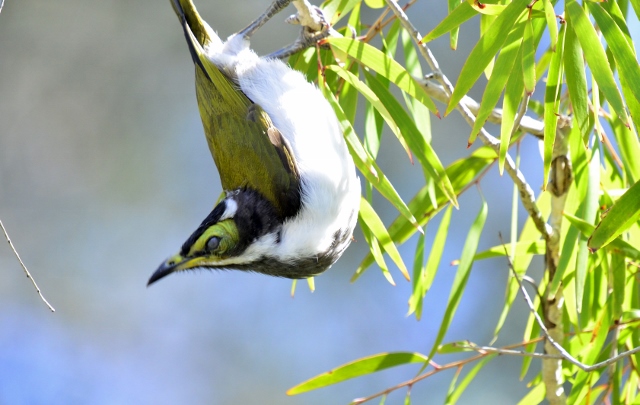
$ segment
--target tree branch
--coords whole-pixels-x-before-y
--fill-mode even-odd
[[[636,353],[640,352],[640,346],[624,352],[598,363],[591,365],[587,365],[576,359],[557,342],[551,335],[544,322],[540,317],[534,306],[533,302],[520,278],[516,272],[507,254],[506,256],[508,261],[509,267],[518,284],[520,290],[530,311],[534,317],[548,343],[556,349],[558,353],[563,359],[568,361],[584,371],[588,372],[600,369],[608,366],[622,359],[630,356]],[[504,244],[505,252],[508,253],[506,245]]]
[[[42,300],[48,307],[53,313],[55,310],[44,297],[36,283],[34,278],[31,275],[26,266],[23,262],[17,251],[12,243],[10,238],[1,220],[0,221],[0,226],[10,247],[14,254],[24,271],[26,275],[30,280],[38,294]],[[2,5],[1,0],[0,1],[0,9]]]
[[[552,233],[552,229],[544,220],[536,204],[534,193],[521,171],[515,167],[515,163],[507,153],[504,166],[506,171],[518,188],[521,200],[524,206],[544,240],[548,240]],[[386,2],[401,23],[403,27],[411,36],[417,45],[418,49],[433,71],[433,76],[443,87],[449,97],[453,91],[453,86],[447,77],[442,72],[437,61],[426,44],[421,43],[422,37],[410,21],[404,11],[395,0],[386,0]],[[500,141],[491,135],[482,127],[478,136],[484,144],[490,146],[499,155]],[[475,120],[475,116],[464,103],[458,103],[456,108],[462,115],[469,125],[473,127]]]
[[[448,104],[450,96],[445,90],[443,86],[431,80],[434,75],[428,75],[423,79],[415,78],[422,86],[426,93],[432,98],[444,104]],[[532,135],[543,140],[544,132],[544,122],[523,114],[519,124],[515,128]],[[479,110],[480,105],[477,101],[470,97],[465,95],[459,103],[464,104],[476,117]],[[496,108],[492,112],[486,121],[496,124],[502,123],[502,109]]]
[[[297,13],[288,17],[285,22],[301,26],[299,37],[293,44],[267,55],[267,58],[282,59],[286,58],[315,44],[319,41],[329,36],[342,36],[330,26],[320,8],[312,5],[306,0],[293,0],[292,2],[297,10]]]

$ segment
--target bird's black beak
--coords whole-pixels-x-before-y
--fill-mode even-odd
[[[171,257],[164,261],[152,275],[149,279],[147,285],[148,286],[160,279],[172,273],[177,271],[182,270],[188,265],[189,259],[187,259],[178,254]]]

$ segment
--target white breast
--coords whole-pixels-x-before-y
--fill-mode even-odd
[[[300,72],[295,71],[279,60],[262,59],[248,48],[248,42],[237,36],[232,36],[221,46],[217,44],[208,49],[209,56],[213,62],[236,75],[238,84],[247,97],[260,106],[269,114],[274,124],[290,143],[297,163],[302,181],[302,206],[300,214],[284,223],[279,244],[269,234],[248,248],[243,257],[275,256],[284,261],[304,255],[311,256],[325,251],[330,247],[336,232],[347,229],[350,235],[356,224],[361,192],[353,161],[349,153],[338,122],[332,108],[317,87],[307,82]]]

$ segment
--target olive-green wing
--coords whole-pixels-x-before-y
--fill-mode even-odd
[[[196,93],[204,130],[209,147],[220,175],[222,185],[226,192],[247,187],[258,191],[276,206],[283,218],[294,215],[300,207],[299,178],[297,167],[291,150],[285,139],[273,125],[270,118],[258,105],[253,103],[238,90],[233,89],[245,99],[247,104],[240,106],[233,106],[225,97],[218,84],[210,81],[197,66],[196,71]]]
[[[300,207],[299,178],[296,163],[289,145],[286,140],[274,126],[270,118],[262,108],[249,100],[233,81],[222,72],[206,55],[203,47],[211,41],[210,29],[200,17],[191,0],[173,0],[173,6],[182,23],[192,57],[196,66],[196,91],[199,108],[207,141],[220,175],[222,186],[226,192],[242,188],[250,188],[258,191],[277,208],[283,218],[294,215]]]

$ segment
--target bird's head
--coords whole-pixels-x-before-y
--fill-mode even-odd
[[[245,189],[228,194],[226,198],[220,202],[183,244],[179,252],[162,263],[149,280],[148,285],[172,273],[198,268],[222,269],[227,268],[258,271],[269,273],[260,269],[265,262],[264,253],[269,251],[269,244],[278,244],[282,221],[274,206],[256,191]]]
[[[325,215],[312,224],[311,217],[302,214],[285,219],[280,216],[275,207],[257,192],[249,189],[229,193],[226,198],[220,202],[183,244],[179,252],[165,260],[151,276],[148,285],[172,273],[198,268],[217,269],[233,269],[256,272],[272,276],[295,279],[313,276],[323,272],[337,260],[349,244],[355,221],[357,211],[350,209],[343,223],[323,222]]]
[[[170,257],[160,265],[148,281],[148,285],[170,274],[175,272],[198,268],[219,268],[224,263],[237,251],[240,244],[238,229],[234,219],[226,219],[213,224],[207,224],[206,218],[202,225],[189,237],[182,247],[180,252]]]

